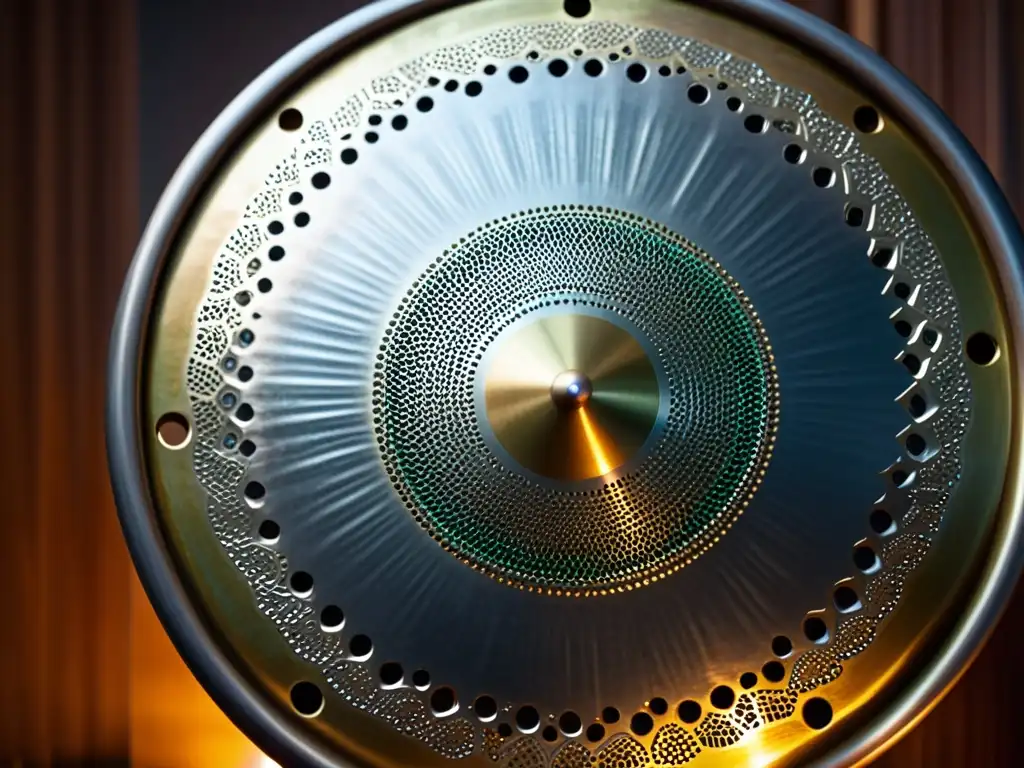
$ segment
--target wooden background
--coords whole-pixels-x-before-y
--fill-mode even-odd
[[[229,98],[265,65],[353,2],[278,0],[0,0],[0,376],[0,436],[2,440],[0,530],[6,542],[0,562],[0,583],[8,584],[0,612],[0,765],[128,765],[144,768],[257,768],[266,764],[201,691],[174,652],[141,593],[123,545],[106,479],[102,408],[106,346],[117,294],[145,213],[184,150]],[[986,159],[1019,212],[1024,211],[1024,69],[1013,49],[1024,32],[1024,4],[1016,0],[808,0],[798,4],[865,40],[910,75],[949,112]],[[1024,743],[1018,703],[1024,677],[1019,637],[1024,627],[1024,594],[1021,590],[993,638],[958,686],[920,726],[876,763],[887,768],[946,768],[1017,765]],[[187,42],[175,42],[171,26],[139,21],[169,13],[189,36],[191,13],[229,5],[235,36],[206,42],[222,57],[214,69],[198,66]],[[166,108],[172,91],[180,103],[201,105],[188,114]],[[271,45],[246,45],[260,30]],[[214,32],[195,28],[196,40]]]

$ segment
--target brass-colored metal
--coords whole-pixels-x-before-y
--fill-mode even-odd
[[[996,280],[989,245],[939,163],[904,125],[887,115],[885,130],[860,140],[890,175],[937,246],[956,292],[964,331],[984,330],[996,339],[1003,353],[991,366],[970,370],[975,397],[971,428],[963,439],[964,464],[959,489],[949,505],[946,524],[877,642],[846,664],[842,677],[828,687],[836,718],[826,732],[809,731],[797,717],[763,728],[731,747],[703,752],[700,766],[802,765],[869,724],[892,735],[912,725],[903,712],[886,713],[884,690],[896,691],[925,664],[918,652],[934,643],[956,642],[941,621],[953,611],[966,616],[983,610],[984,596],[967,592],[973,582],[998,564],[987,557],[1017,532],[1013,513],[1021,504],[1020,416],[1014,368],[1018,350],[1005,316],[1006,297]],[[289,711],[288,690],[298,680],[324,680],[318,667],[295,656],[275,626],[262,615],[247,583],[211,532],[205,512],[205,495],[193,473],[191,451],[169,450],[160,443],[155,426],[164,413],[191,411],[184,380],[193,318],[207,286],[217,250],[244,214],[246,205],[263,182],[268,157],[286,157],[294,141],[270,115],[225,160],[185,221],[163,272],[146,341],[146,385],[140,400],[149,480],[168,545],[209,629],[260,693],[316,745],[348,755],[353,764],[372,766],[448,766],[452,763],[414,740],[397,738],[388,724],[330,697],[319,717],[303,720]],[[647,401],[658,392],[651,364],[636,341],[602,320],[569,318],[554,324],[553,336],[562,339],[575,327],[602,344],[556,364],[543,356],[566,345],[555,341],[548,350],[532,343],[542,327],[523,329],[524,337],[498,356],[488,378],[488,409],[501,443],[525,465],[549,477],[578,478],[604,474],[627,459],[649,433]],[[851,121],[855,108],[872,100],[830,67],[782,41],[722,13],[662,0],[595,1],[591,19],[650,25],[695,37],[757,61],[774,78],[813,94],[826,112]],[[335,105],[337,94],[352,91],[373,77],[444,42],[454,43],[509,24],[563,20],[561,2],[490,0],[447,10],[364,45],[282,100],[280,106],[320,115]],[[549,390],[564,371],[580,371],[593,382],[593,403],[601,402],[607,375],[625,369],[642,388],[640,426],[621,429],[595,415],[595,421],[609,435],[592,441],[584,422],[592,406],[558,410]],[[553,432],[572,447],[564,462],[548,456],[538,462],[531,447]],[[708,668],[708,680],[736,680],[746,669],[759,668],[764,659],[760,653],[735,668]],[[524,361],[537,362],[544,375],[529,379],[532,390],[512,386]],[[458,764],[479,767],[490,763],[479,753]],[[612,364],[629,359],[624,369]]]
[[[579,314],[563,314],[540,319],[518,330],[501,344],[486,376],[486,404],[488,418],[498,440],[519,463],[542,476],[566,481],[581,480],[612,474],[641,448],[654,426],[660,408],[657,375],[645,351],[630,332],[605,319]]]

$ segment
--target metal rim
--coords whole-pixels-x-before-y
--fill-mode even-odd
[[[138,394],[147,311],[152,303],[152,284],[176,238],[185,211],[215,171],[225,152],[278,96],[329,55],[335,55],[398,17],[420,16],[464,4],[466,0],[383,0],[336,22],[299,45],[255,80],[225,109],[188,154],[162,196],[146,228],[128,274],[115,321],[110,352],[107,409],[107,441],[115,496],[126,539],[145,589],[175,645],[201,683],[230,718],[271,757],[290,765],[329,766],[339,763],[296,729],[282,713],[265,704],[253,683],[236,668],[193,603],[161,534],[160,524],[148,500],[138,422]],[[702,0],[698,5],[720,9],[792,42],[841,70],[910,128],[950,175],[977,220],[994,259],[1013,338],[1024,334],[1024,277],[1014,255],[1024,251],[1024,239],[1006,201],[981,159],[938,107],[900,73],[866,47],[805,12],[773,0]],[[986,569],[963,612],[932,661],[876,719],[865,738],[839,745],[818,760],[821,765],[842,765],[860,762],[877,754],[926,714],[972,661],[1007,602],[1024,562],[1019,497],[1007,500],[1015,513],[1001,518],[1003,546],[991,553]],[[1019,468],[1020,456],[1015,447],[1007,473]],[[1018,361],[1012,374],[1019,381],[1022,363]]]

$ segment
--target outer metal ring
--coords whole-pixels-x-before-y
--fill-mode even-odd
[[[217,632],[197,610],[162,535],[146,481],[144,451],[138,427],[140,420],[139,395],[148,311],[153,303],[154,277],[161,272],[187,212],[229,151],[279,97],[332,56],[339,55],[392,26],[463,3],[439,0],[416,3],[405,0],[386,0],[341,20],[303,43],[256,80],[222,113],[189,154],[168,187],[146,229],[127,279],[112,338],[108,403],[108,451],[116,499],[129,547],[147,592],[180,653],[221,708],[269,755],[285,765],[323,766],[368,764],[354,754],[345,764],[305,736],[286,715],[264,701],[257,682],[246,678],[218,641]],[[1024,238],[994,180],[961,134],[926,96],[873,52],[808,14],[773,0],[704,1],[698,4],[720,9],[792,42],[847,76],[910,129],[942,165],[970,209],[991,253],[1001,286],[1013,341],[1022,337],[1024,317],[1021,267],[1012,256],[1024,252]],[[1000,530],[990,532],[995,545],[975,587],[931,661],[872,722],[862,724],[862,739],[834,747],[829,753],[807,756],[816,765],[848,765],[870,757],[923,716],[949,688],[977,652],[1006,603],[1024,562],[1021,540],[1021,499],[1016,494],[1004,501],[1012,512],[999,518]],[[1020,475],[1021,457],[1015,447],[1006,475]],[[1014,357],[1013,381],[1019,381],[1021,361]],[[1020,425],[1014,424],[1016,442]]]

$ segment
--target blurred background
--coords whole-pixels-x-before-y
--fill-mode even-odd
[[[0,557],[0,584],[6,584],[0,610],[0,766],[125,766],[141,768],[265,768],[270,765],[209,700],[174,652],[135,578],[117,523],[107,479],[102,405],[108,333],[121,283],[142,226],[178,162],[211,120],[253,77],[303,38],[362,3],[355,0],[0,0],[0,340],[0,435],[2,439],[0,531],[7,542]],[[948,112],[984,157],[1019,213],[1024,212],[1024,65],[1015,48],[1024,33],[1024,3],[1019,0],[806,0],[797,4],[857,36],[907,73]],[[1020,639],[1024,626],[1024,591],[1020,591],[983,654],[945,700],[913,731],[875,764],[889,768],[942,768],[1017,765],[1024,747],[1019,698],[1024,676]]]

